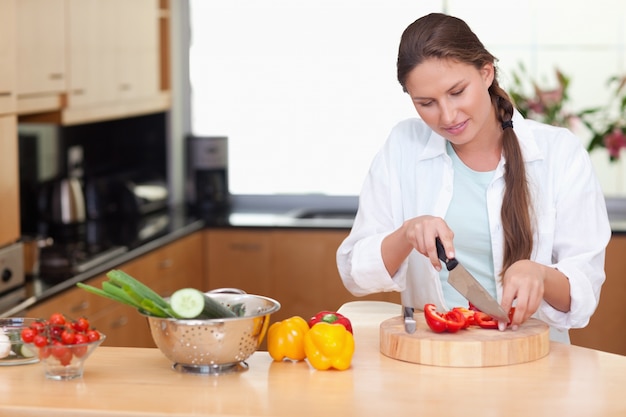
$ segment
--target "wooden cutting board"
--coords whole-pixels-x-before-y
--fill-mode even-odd
[[[484,329],[474,326],[456,333],[434,333],[427,325],[422,311],[416,311],[414,316],[417,323],[416,330],[412,335],[405,332],[403,317],[399,316],[383,321],[380,326],[380,350],[382,354],[397,360],[427,365],[454,367],[483,367],[509,365],[532,361],[546,356],[549,352],[549,326],[540,320],[530,319],[514,331],[509,329],[502,332],[496,329]]]

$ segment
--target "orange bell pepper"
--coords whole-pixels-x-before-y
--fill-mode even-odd
[[[304,346],[306,357],[311,365],[316,369],[321,370],[325,370],[333,368],[339,370],[344,370],[350,367],[355,345],[353,335],[342,324],[332,324],[324,322],[319,322],[312,327],[306,334],[304,340]]]
[[[305,359],[304,342],[305,335],[309,330],[309,325],[302,317],[296,316],[272,324],[268,330],[267,339],[268,352],[275,361],[281,361],[284,359],[289,359],[295,361],[301,361]]]

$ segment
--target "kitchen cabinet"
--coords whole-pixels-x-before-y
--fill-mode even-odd
[[[206,287],[210,289],[223,288],[238,288],[252,294],[269,296],[270,288],[270,281],[272,276],[271,263],[272,254],[271,233],[263,229],[254,229],[250,230],[234,228],[227,230],[216,229],[205,231],[207,253],[205,259],[207,275]]]
[[[62,124],[68,124],[105,119],[166,110],[169,105],[169,97],[161,90],[160,67],[160,29],[159,3],[155,0],[68,0],[68,49],[69,59],[68,102],[62,116]]]
[[[372,300],[400,302],[400,293],[383,293],[360,297],[352,296],[344,287],[337,270],[335,253],[339,245],[348,234],[349,230],[319,229],[273,229],[234,228],[230,229],[213,229],[205,231],[206,247],[209,254],[206,258],[207,284],[211,289],[223,287],[237,287],[249,293],[268,296],[275,299],[281,303],[281,310],[272,316],[277,321],[296,315],[307,318],[322,310],[332,310],[349,301],[360,300]]]
[[[14,113],[16,108],[16,58],[16,0],[0,0],[0,115]]]
[[[103,343],[108,346],[154,347],[146,319],[133,308],[87,292],[79,288],[71,288],[47,301],[42,302],[26,312],[27,317],[47,317],[54,312],[62,312],[73,318],[84,316],[88,318],[93,326],[105,334],[108,339]],[[148,253],[136,259],[120,265],[115,268],[120,269],[149,286],[164,297],[171,295],[175,290],[185,287],[202,288],[203,266],[202,256],[203,252],[203,237],[201,232],[197,232]],[[86,282],[99,288],[106,277],[104,273]]]
[[[16,115],[0,115],[0,154],[2,157],[2,163],[0,163],[0,201],[2,202],[0,228],[0,246],[4,246],[8,244],[16,242],[20,236],[19,181],[18,154],[17,121]]]
[[[607,247],[605,264],[606,280],[602,288],[599,305],[586,328],[570,330],[570,336],[572,344],[622,355],[626,355],[626,334],[623,330],[623,324],[626,317],[623,306],[626,299],[626,262],[623,257],[626,252],[626,234],[614,234]]]
[[[65,11],[65,0],[18,0],[17,5],[17,66],[19,70],[17,74],[17,93],[18,113],[24,114],[61,109],[62,96],[65,92],[66,86],[66,51],[65,30],[66,26]]]
[[[72,125],[167,111],[170,107],[169,56],[169,3],[156,0],[19,0],[17,11],[18,20],[17,59],[8,60],[19,68],[17,110],[23,123],[38,122]],[[0,39],[0,48],[6,40]]]

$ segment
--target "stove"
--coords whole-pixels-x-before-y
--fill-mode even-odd
[[[24,255],[23,248],[23,244],[20,242],[0,248],[0,308],[20,301],[25,297],[25,293]]]
[[[80,241],[76,242],[55,244],[42,249],[40,256],[40,278],[47,278],[70,277],[89,270],[98,265],[114,259],[129,250],[124,246],[113,245],[105,247]]]

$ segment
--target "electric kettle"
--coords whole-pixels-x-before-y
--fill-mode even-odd
[[[39,201],[39,206],[41,214],[50,221],[57,224],[69,224],[82,223],[86,220],[85,200],[81,181],[77,178],[65,178],[51,182],[45,187]]]

